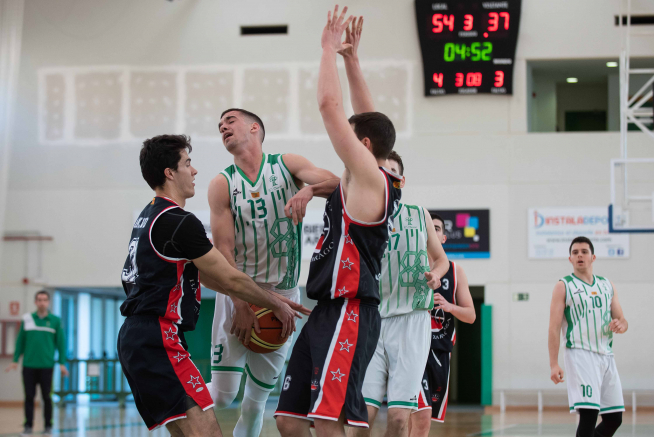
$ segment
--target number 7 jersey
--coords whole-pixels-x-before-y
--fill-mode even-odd
[[[566,339],[566,347],[573,349],[582,349],[606,355],[613,355],[612,348],[613,333],[608,326],[611,321],[611,304],[614,292],[611,282],[606,278],[594,275],[592,284],[587,283],[572,274],[561,279],[566,288],[566,304],[562,329]]]
[[[301,262],[301,235],[302,223],[294,226],[292,220],[285,217],[284,208],[288,200],[294,196],[299,190],[294,181],[293,176],[285,165],[281,154],[264,154],[256,180],[252,182],[239,167],[233,164],[221,172],[228,181],[230,193],[230,208],[234,219],[235,233],[235,247],[234,254],[236,267],[252,278],[255,282],[269,284],[279,290],[288,290],[296,287],[298,282]]]

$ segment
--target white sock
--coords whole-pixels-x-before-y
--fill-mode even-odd
[[[253,382],[251,378],[247,378],[245,387],[243,400],[241,406],[241,414],[233,433],[233,437],[257,437],[260,435],[263,423],[263,417],[265,409],[265,405],[269,395],[270,391],[262,388]]]

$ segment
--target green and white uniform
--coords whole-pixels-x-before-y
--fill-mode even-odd
[[[300,298],[298,284],[301,261],[301,223],[296,226],[285,216],[284,208],[288,200],[299,191],[290,172],[284,163],[282,154],[264,154],[256,180],[252,182],[239,167],[233,164],[220,173],[228,180],[230,196],[230,208],[234,219],[235,237],[234,257],[237,268],[247,274],[261,287],[299,302]],[[288,339],[284,346],[269,354],[257,354],[248,349],[230,332],[234,310],[233,302],[228,296],[217,294],[212,333],[212,354],[211,373],[229,373],[240,374],[244,372],[263,389],[272,390],[283,367],[292,338]]]
[[[566,341],[565,362],[567,376],[570,411],[573,412],[580,408],[599,409],[601,414],[624,411],[624,404],[621,385],[612,350],[613,334],[609,327],[611,320],[611,305],[614,292],[611,282],[606,278],[594,275],[592,284],[588,284],[573,274],[560,279],[566,286],[566,302],[562,331]]]
[[[427,249],[427,226],[431,226],[428,222],[423,208],[419,206],[400,204],[393,217],[393,227],[382,262],[382,270],[379,287],[381,302],[379,308],[382,319],[380,335],[375,352],[367,369],[362,391],[367,405],[379,408],[385,394],[387,394],[389,408],[404,408],[417,409],[418,405],[416,393],[419,391],[430,347],[430,311],[433,307],[433,291],[428,286],[424,273],[430,271]]]

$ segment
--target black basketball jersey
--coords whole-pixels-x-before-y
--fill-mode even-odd
[[[348,214],[345,204],[341,184],[335,190],[326,201],[324,216],[324,230],[312,257],[307,285],[307,294],[310,299],[325,300],[343,298],[352,298],[365,300],[379,306],[379,280],[381,273],[381,262],[393,223],[392,215],[397,208],[401,197],[400,178],[383,168],[379,168],[386,180],[385,195],[386,199],[384,217],[378,222],[366,223],[355,220]]]
[[[433,309],[431,312],[431,349],[451,352],[456,339],[454,320],[454,316],[450,313],[445,312],[441,309]],[[447,301],[456,305],[456,290],[457,286],[456,265],[453,261],[449,261],[450,265],[448,271],[441,279],[441,286],[434,292],[441,294]]]
[[[188,259],[167,257],[157,251],[151,239],[153,226],[159,217],[168,211],[179,207],[174,201],[161,197],[155,197],[143,210],[134,224],[129,247],[129,252],[121,276],[123,287],[127,297],[120,308],[122,316],[141,315],[154,315],[168,319],[179,326],[182,331],[190,331],[194,329],[199,316],[201,292],[199,272],[196,266]]]

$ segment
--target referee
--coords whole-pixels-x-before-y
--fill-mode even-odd
[[[52,432],[52,403],[51,396],[55,349],[59,351],[58,360],[62,376],[68,376],[68,372],[65,366],[66,359],[65,348],[65,338],[60,318],[49,312],[50,300],[50,294],[44,290],[36,292],[35,301],[38,310],[32,314],[28,313],[23,316],[14,354],[13,362],[5,371],[17,370],[19,357],[24,354],[22,372],[25,394],[25,426],[23,436],[32,434],[36,386],[40,384],[43,403],[45,429],[43,433],[48,434]]]

